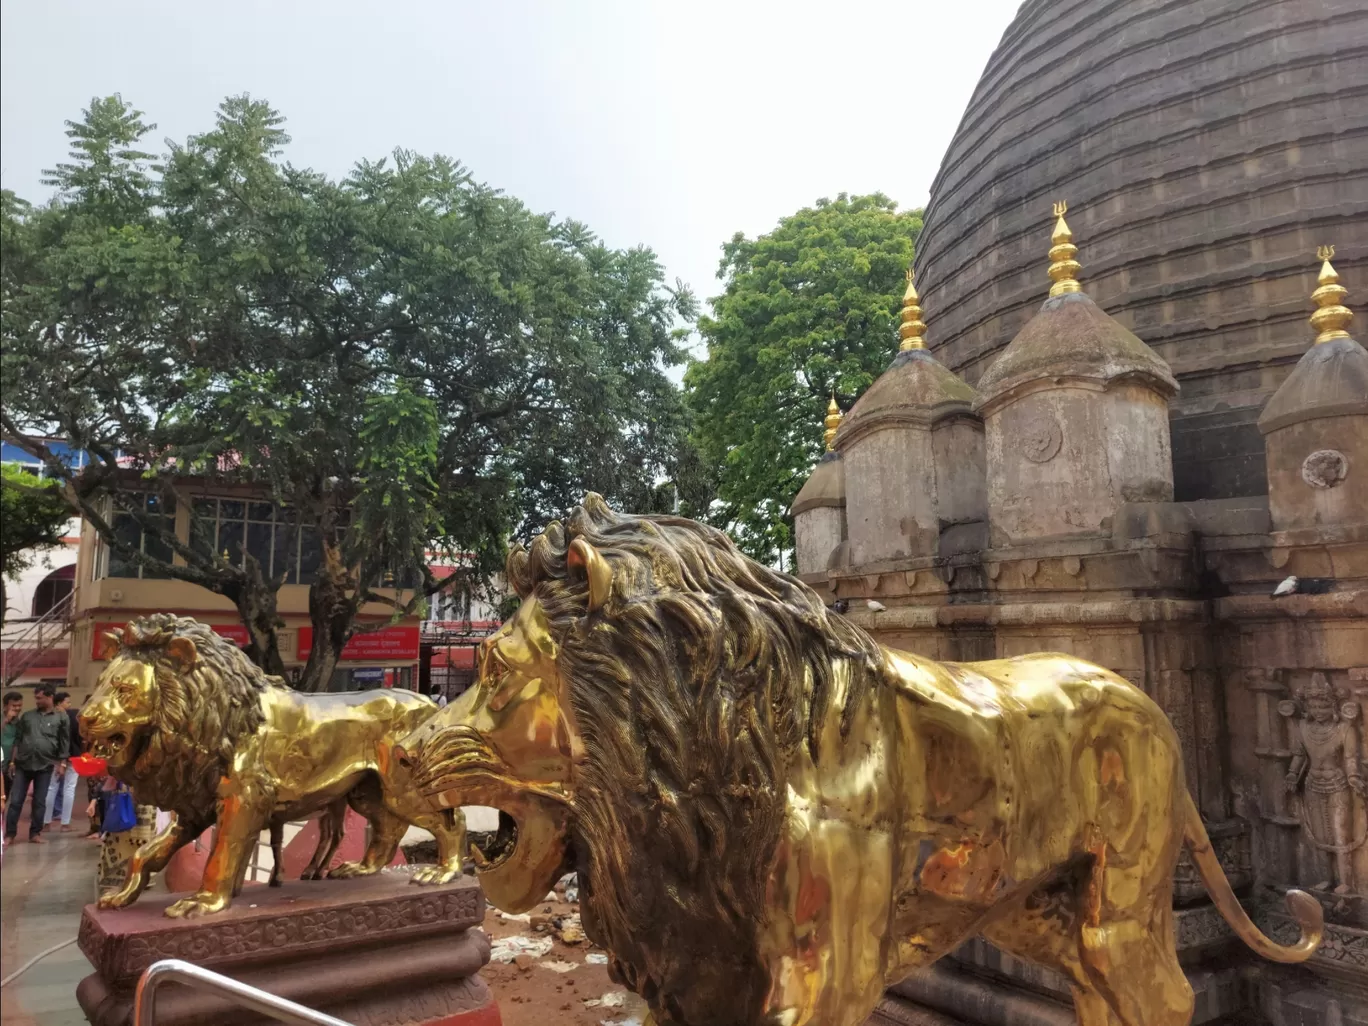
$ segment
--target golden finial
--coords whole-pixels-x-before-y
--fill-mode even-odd
[[[1339,283],[1339,276],[1330,263],[1335,251],[1333,246],[1321,246],[1316,253],[1323,262],[1318,279],[1319,286],[1311,296],[1318,307],[1309,320],[1318,333],[1314,342],[1319,343],[1350,337],[1346,329],[1353,318],[1353,312],[1341,303],[1349,291]]]
[[[1072,242],[1072,233],[1064,219],[1068,203],[1061,201],[1053,204],[1053,213],[1057,219],[1051,239],[1052,245],[1049,254],[1051,262],[1048,273],[1053,283],[1049,293],[1050,297],[1081,291],[1081,287],[1075,276],[1081,271],[1081,265],[1074,258],[1078,248]]]
[[[825,447],[828,452],[832,451],[834,439],[842,419],[842,414],[836,402],[833,391],[824,421],[825,429],[824,435]]]
[[[914,284],[914,272],[910,267],[906,273],[907,287],[903,300],[899,332],[901,340],[899,351],[926,349],[924,335],[926,326],[922,319],[919,297]]]

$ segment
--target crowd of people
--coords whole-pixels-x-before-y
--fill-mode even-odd
[[[24,804],[28,801],[31,807],[28,842],[38,844],[45,843],[44,830],[55,822],[61,831],[70,831],[77,804],[80,779],[71,762],[84,753],[77,710],[71,707],[69,694],[42,683],[33,690],[35,708],[25,711],[23,693],[11,690],[3,695],[3,732],[0,736],[0,758],[3,762],[3,792],[5,811],[4,841],[7,846],[17,840]],[[87,777],[86,810],[92,821],[86,837],[99,837],[98,798],[103,781]]]

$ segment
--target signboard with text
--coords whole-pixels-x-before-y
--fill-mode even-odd
[[[366,633],[354,635],[344,647],[340,657],[345,661],[410,662],[418,660],[420,643],[420,630],[417,625],[407,626],[392,626]],[[313,629],[307,626],[299,628],[297,658],[301,661],[307,660],[312,649]]]
[[[245,626],[238,624],[211,624],[211,630],[215,633],[226,638],[240,647],[246,647],[250,642],[249,634]],[[106,622],[94,624],[92,651],[92,658],[97,660],[101,659],[102,635],[113,630],[121,630],[127,625],[123,622]]]

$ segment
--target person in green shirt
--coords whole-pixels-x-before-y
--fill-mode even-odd
[[[17,721],[22,712],[23,698],[22,693],[15,691],[6,692],[3,698],[3,730],[0,734],[0,765],[3,769],[4,794],[8,795],[12,789],[11,769],[9,760],[17,730]]]
[[[10,843],[15,839],[20,815],[31,783],[33,791],[31,824],[29,839],[31,843],[45,843],[41,835],[45,817],[47,792],[54,773],[60,777],[65,771],[70,748],[69,738],[70,722],[66,714],[55,708],[53,686],[41,683],[35,690],[35,709],[22,714],[17,721],[13,747],[7,754],[7,764],[13,767],[13,786],[10,792],[5,824],[5,840]]]

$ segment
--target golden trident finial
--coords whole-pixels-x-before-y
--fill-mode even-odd
[[[1339,276],[1330,263],[1335,251],[1334,246],[1320,246],[1317,252],[1317,257],[1323,261],[1318,280],[1319,287],[1314,291],[1311,297],[1318,307],[1309,320],[1318,333],[1315,339],[1317,344],[1350,337],[1346,329],[1353,318],[1353,312],[1341,303],[1349,291],[1339,283]]]
[[[1064,219],[1068,203],[1061,201],[1053,204],[1053,214],[1057,219],[1052,236],[1052,246],[1049,252],[1051,263],[1048,272],[1053,283],[1048,296],[1054,297],[1069,293],[1081,292],[1081,287],[1075,276],[1081,271],[1081,265],[1074,258],[1078,248],[1072,242],[1072,233]]]
[[[834,439],[842,419],[842,414],[836,402],[833,390],[824,421],[825,428],[824,437],[826,451],[832,451]]]
[[[909,267],[906,273],[907,287],[903,300],[899,332],[901,340],[899,352],[926,348],[924,337],[926,326],[922,320],[919,296],[914,285],[914,271]]]

